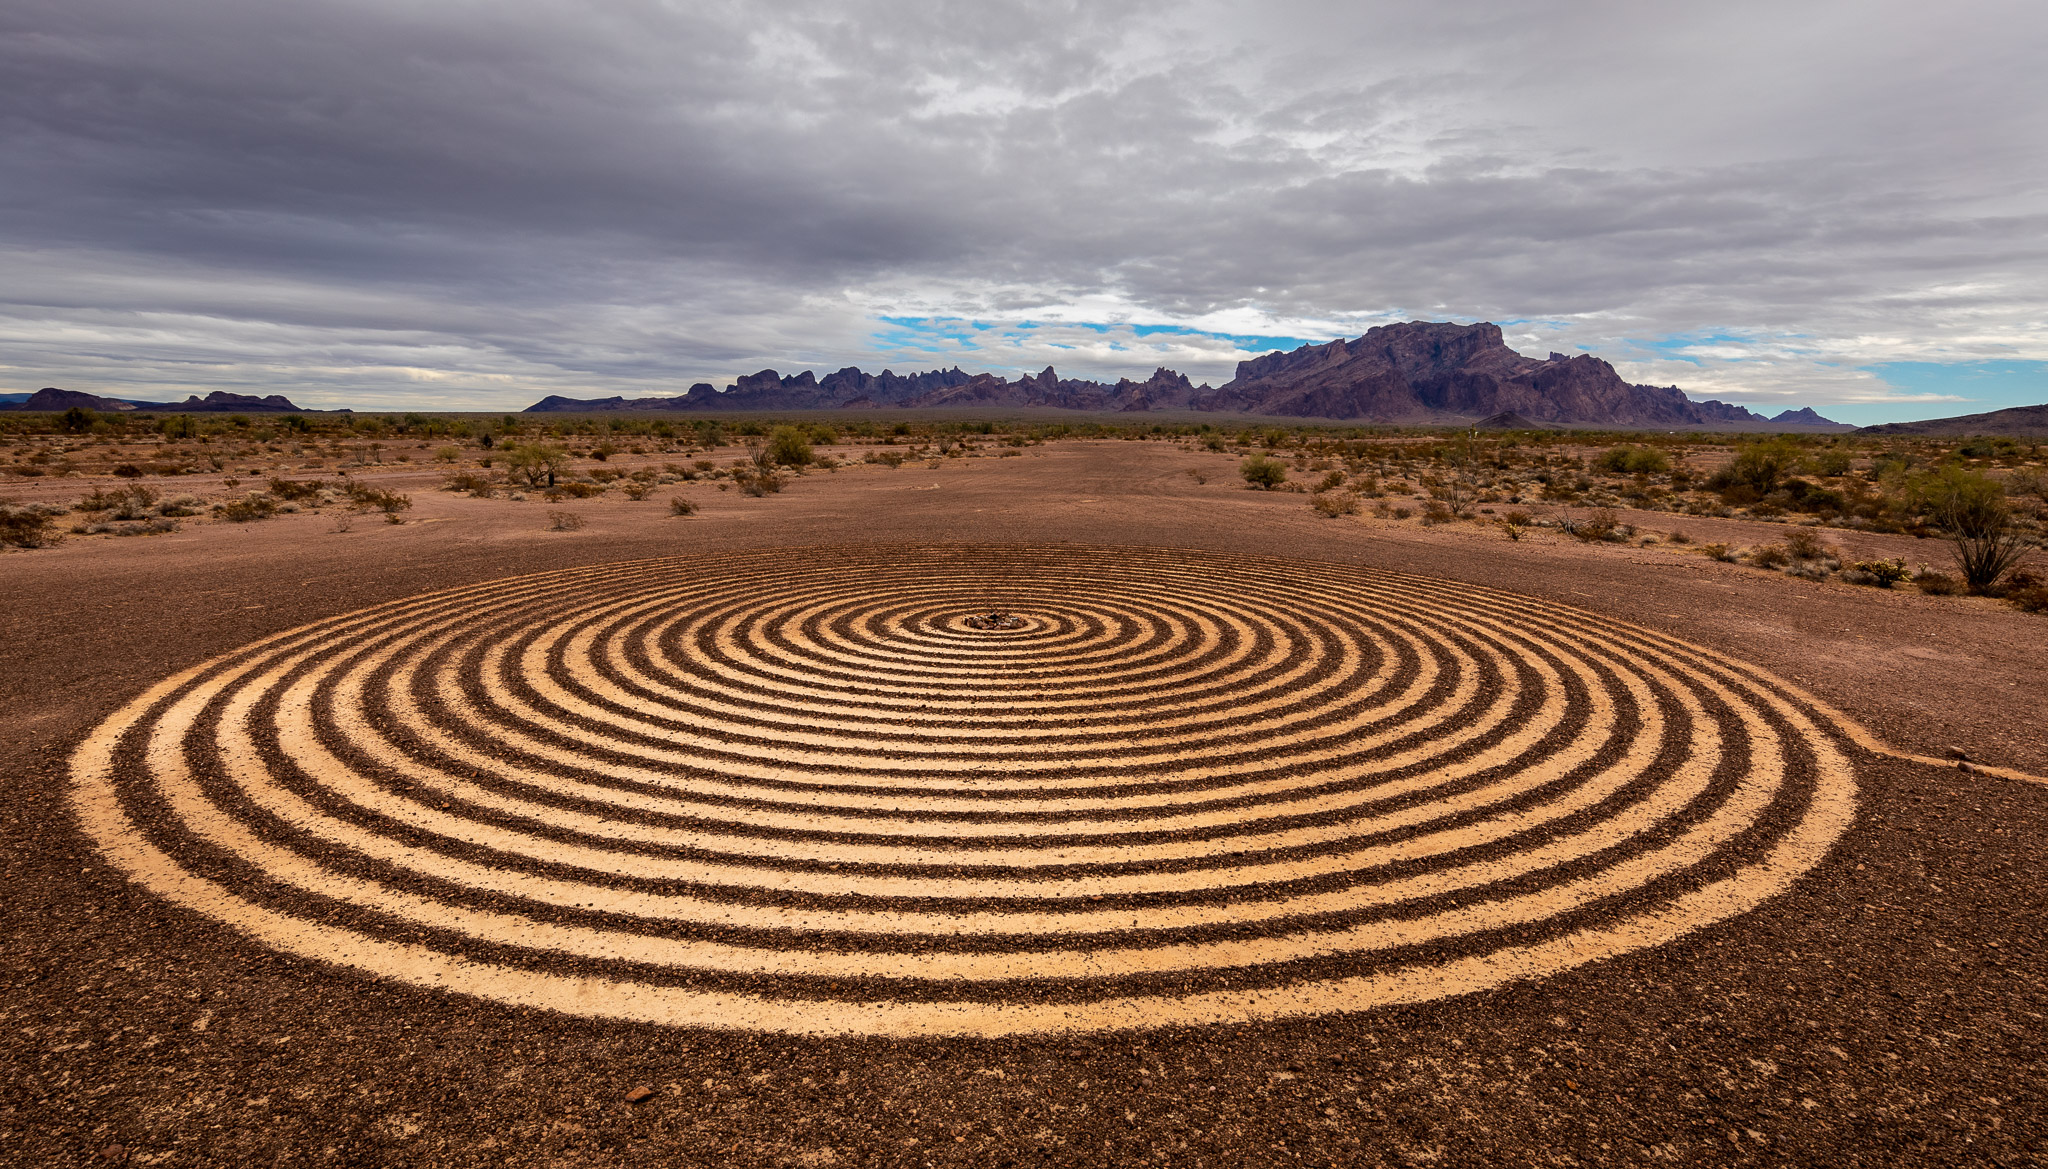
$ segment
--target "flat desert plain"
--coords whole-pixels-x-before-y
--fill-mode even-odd
[[[2000,602],[1798,579],[1664,545],[1583,543],[1548,529],[1315,514],[1303,495],[1246,490],[1232,457],[1159,443],[1065,441],[1001,457],[813,470],[760,499],[695,481],[645,500],[512,501],[436,492],[437,472],[400,467],[357,476],[415,499],[399,525],[322,510],[5,553],[0,732],[5,868],[0,1159],[10,1164],[711,1165],[2039,1164],[2048,1159],[2041,841],[2048,801],[2048,622]],[[1942,560],[1932,541],[1837,532],[1848,557]],[[1682,516],[1694,542],[1762,543],[1783,525]],[[1622,514],[1648,533],[1682,517]]]

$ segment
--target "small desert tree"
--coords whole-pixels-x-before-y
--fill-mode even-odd
[[[524,479],[529,487],[539,486],[543,481],[552,486],[556,476],[567,471],[569,455],[563,448],[551,445],[534,443],[509,445],[504,449],[503,460],[508,473]]]
[[[1949,464],[1922,479],[1913,488],[1919,502],[1952,542],[1958,567],[1972,592],[1985,592],[2022,558],[2026,549],[2013,523],[2003,486],[1995,480],[1960,465]]]

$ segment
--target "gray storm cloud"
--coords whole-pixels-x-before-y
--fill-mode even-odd
[[[1884,395],[1857,366],[1890,360],[2048,359],[2048,154],[2047,9],[2015,4],[1384,4],[411,4],[75,1],[8,5],[0,29],[0,367],[20,389],[51,383],[131,396],[264,386],[312,404],[507,406],[550,392],[654,392],[758,369],[931,362],[1140,375],[1165,360],[1199,379],[1225,380],[1242,347],[1194,332],[1138,338],[1131,325],[1322,339],[1395,317],[1496,318],[1524,348],[1592,346],[1636,376],[1723,397],[1821,403]],[[880,337],[882,318],[965,317],[1039,327],[957,353]],[[1695,337],[1688,362],[1658,340]]]

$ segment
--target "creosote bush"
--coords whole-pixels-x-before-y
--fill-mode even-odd
[[[680,495],[672,497],[669,503],[670,515],[679,517],[693,515],[697,510],[696,503]]]
[[[579,530],[585,526],[585,522],[582,516],[572,512],[557,510],[547,512],[549,523],[549,531],[572,531]]]

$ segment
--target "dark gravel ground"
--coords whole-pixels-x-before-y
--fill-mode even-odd
[[[419,524],[334,535],[317,516],[0,556],[8,606],[0,686],[0,835],[4,835],[0,1026],[0,1159],[5,1164],[717,1165],[2048,1164],[2042,1057],[2048,1022],[2040,852],[2048,787],[1882,758],[1860,757],[1861,816],[1825,864],[1763,909],[1654,950],[1506,990],[1414,1007],[1262,1026],[986,1042],[811,1041],[597,1023],[418,992],[273,954],[129,886],[93,854],[64,809],[66,755],[87,729],[156,678],[272,631],[419,591],[554,567],[691,551],[859,540],[1027,540],[1207,547],[1388,566],[1519,590],[1665,629],[1792,677],[1899,745],[1932,754],[1948,745],[2039,774],[2048,760],[2042,620],[1997,607],[1793,581],[1690,557],[1313,519],[1300,499],[1193,485],[1180,466],[1200,457],[1123,443],[958,468],[813,476],[768,501],[718,497],[692,521],[612,507],[579,532],[545,534],[537,506],[423,499]]]

